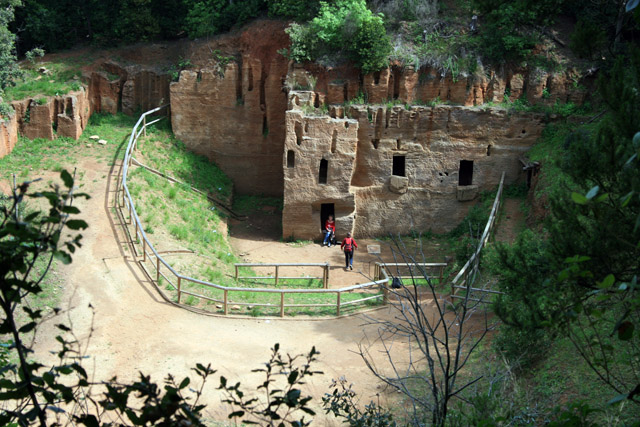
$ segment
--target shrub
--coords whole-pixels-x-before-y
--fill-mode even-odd
[[[368,9],[365,0],[338,0],[332,4],[322,2],[318,15],[307,25],[293,24],[286,30],[291,40],[291,46],[286,56],[298,62],[331,58],[341,60],[350,59],[365,73],[376,71],[384,68],[387,64],[390,51],[390,42],[385,30],[382,16],[373,13]]]
[[[320,7],[320,0],[267,0],[268,6],[268,12],[270,16],[277,17],[291,18],[299,22],[305,22],[312,19],[316,14]]]
[[[570,37],[570,48],[580,57],[590,59],[599,51],[603,48],[606,42],[607,38],[606,34],[602,27],[602,26],[590,21],[581,20],[577,22],[573,32]]]
[[[234,2],[230,2],[227,0],[185,0],[185,6],[188,10],[185,20],[185,28],[190,38],[195,38],[213,35],[228,30],[235,25],[243,23],[259,15],[263,5],[263,0],[249,0]]]
[[[554,0],[517,0],[510,2],[506,2],[499,0],[473,0],[473,6],[481,15],[479,41],[479,47],[484,56],[488,59],[495,62],[518,61],[526,58],[540,38],[535,29],[538,25],[550,24],[559,11],[561,3]]]

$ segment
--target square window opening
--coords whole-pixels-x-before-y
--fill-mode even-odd
[[[472,185],[473,177],[473,161],[461,160],[459,170],[459,186],[467,186]]]
[[[393,163],[392,174],[396,176],[402,176],[402,177],[406,176],[405,163],[406,165],[406,157],[404,156],[394,156],[393,159]]]

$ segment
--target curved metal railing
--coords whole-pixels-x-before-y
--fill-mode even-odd
[[[376,299],[382,299],[386,304],[386,292],[350,301],[342,301],[342,294],[349,292],[374,288],[381,288],[385,291],[390,278],[383,272],[384,277],[379,280],[337,289],[288,289],[229,287],[216,284],[186,276],[176,271],[159,253],[148,238],[138,214],[127,184],[127,177],[139,136],[146,133],[146,128],[165,118],[161,117],[147,122],[147,118],[167,108],[168,104],[143,113],[133,128],[124,156],[121,182],[116,191],[116,204],[120,209],[127,208],[129,212],[129,222],[133,222],[135,231],[134,241],[140,240],[142,245],[142,260],[140,264],[143,269],[148,257],[155,269],[156,275],[155,286],[159,287],[160,276],[164,278],[177,292],[177,304],[181,305],[182,294],[187,295],[221,304],[225,315],[229,313],[230,305],[245,306],[279,307],[281,317],[284,317],[286,308],[291,307],[335,307],[337,316],[340,316],[342,308]],[[280,304],[264,303],[249,303],[237,301],[230,302],[229,294],[236,292],[272,293],[280,295]],[[319,304],[285,304],[285,294],[310,294],[335,294],[335,303]],[[222,300],[196,293],[182,288],[183,282],[188,282],[223,291],[223,296]],[[169,272],[170,277],[161,270],[162,266]],[[118,192],[122,193],[121,197]]]

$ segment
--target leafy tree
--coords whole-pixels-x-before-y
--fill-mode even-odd
[[[370,11],[364,0],[338,0],[332,3],[322,2],[317,16],[306,25],[293,24],[288,30],[291,40],[291,47],[287,56],[299,62],[321,59],[323,61],[334,59],[341,60],[350,59],[365,73],[376,71],[387,66],[390,52],[390,41],[386,33],[382,17]]]
[[[479,42],[478,46],[485,57],[492,61],[498,62],[522,60],[528,55],[539,40],[539,34],[536,30],[537,26],[550,24],[560,10],[563,1],[551,0],[517,0],[513,1],[497,0],[472,0],[473,8],[480,14]]]
[[[188,11],[185,20],[185,27],[190,38],[195,38],[213,35],[228,30],[234,25],[241,24],[259,15],[264,8],[264,0],[249,0],[241,2],[236,2],[225,0],[184,0]]]
[[[15,8],[21,4],[21,0],[0,0],[0,89],[3,89],[12,83],[13,78],[19,74],[19,68],[16,62],[15,45],[15,35],[9,29],[9,23],[13,21],[14,17]]]
[[[528,324],[548,327],[570,338],[578,353],[600,379],[623,399],[628,399],[640,405],[640,382],[640,339],[635,330],[640,321],[640,301],[637,284],[640,268],[640,168],[637,161],[640,156],[640,136],[635,136],[640,128],[640,52],[636,51],[628,57],[620,57],[611,71],[599,80],[599,91],[608,112],[594,132],[576,131],[567,140],[560,164],[568,179],[569,187],[550,195],[550,213],[545,229],[548,241],[537,252],[525,251],[515,245],[506,261],[518,255],[521,259],[500,264],[504,270],[501,287],[508,293],[506,300],[514,303],[497,311],[505,321],[513,323],[514,315],[528,320]],[[524,301],[519,311],[509,312],[519,298]]]
[[[270,16],[279,17],[290,18],[300,22],[305,22],[315,17],[320,7],[320,0],[267,0],[268,8],[268,12]]]
[[[533,231],[527,230],[520,234],[512,245],[496,244],[494,253],[489,255],[496,259],[487,259],[493,273],[501,276],[498,286],[503,295],[499,295],[494,306],[495,312],[504,322],[494,342],[495,348],[513,364],[522,368],[543,357],[543,349],[548,347],[550,343],[549,335],[542,324],[547,318],[554,301],[558,296],[548,277],[551,272],[551,262],[548,251],[548,243]]]

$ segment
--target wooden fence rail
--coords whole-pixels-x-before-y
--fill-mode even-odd
[[[315,279],[322,280],[324,289],[328,288],[329,273],[330,265],[327,261],[327,263],[235,263],[235,279],[238,280],[243,279],[247,280],[262,279],[275,279],[275,286],[277,286],[280,279]],[[298,277],[294,276],[280,276],[280,267],[321,267],[323,273],[321,277],[313,276],[302,276]],[[275,267],[275,275],[271,276],[239,276],[239,267]]]
[[[236,278],[244,278],[238,276],[238,267],[249,266],[272,266],[276,268],[276,285],[279,277],[279,271],[279,267],[308,266],[319,267],[323,268],[323,276],[309,279],[323,279],[323,289],[284,289],[262,288],[228,287],[196,279],[179,273],[161,256],[148,238],[135,207],[134,202],[127,185],[127,175],[139,137],[146,134],[146,128],[156,123],[165,117],[160,117],[147,122],[147,117],[168,108],[168,104],[146,112],[142,114],[133,129],[125,153],[122,169],[121,184],[116,188],[115,203],[119,209],[125,223],[133,224],[135,230],[131,239],[135,242],[140,241],[142,248],[141,252],[142,259],[138,261],[150,278],[154,272],[147,270],[146,265],[150,264],[155,270],[155,285],[159,287],[159,282],[161,277],[166,280],[173,289],[177,291],[177,303],[181,304],[182,294],[206,300],[222,305],[224,314],[228,315],[230,306],[261,306],[279,308],[280,316],[284,317],[286,307],[335,307],[338,317],[343,307],[363,303],[370,300],[381,299],[386,303],[389,278],[383,269],[376,281],[335,289],[328,289],[329,263],[289,264],[284,263],[276,264],[236,264]],[[280,294],[279,304],[261,303],[231,302],[229,295],[235,292],[250,292]],[[310,294],[335,294],[336,298],[335,303],[285,304],[285,294]],[[221,290],[223,294],[222,300],[193,292],[184,288],[184,284],[189,282],[213,289]],[[376,294],[350,301],[342,302],[342,294],[349,292],[369,290],[383,290],[382,294]],[[128,211],[128,222],[125,216],[125,211]],[[140,256],[134,244],[136,255]]]
[[[422,268],[427,269],[438,269],[439,273],[439,283],[443,281],[444,269],[447,267],[448,263],[376,263],[374,271],[374,278],[378,278],[382,277],[382,270],[386,270],[386,274],[389,276],[393,276],[401,278],[418,278],[419,276],[415,274],[402,275],[394,274],[390,271],[391,267],[397,270],[409,269],[411,274],[416,269]]]

